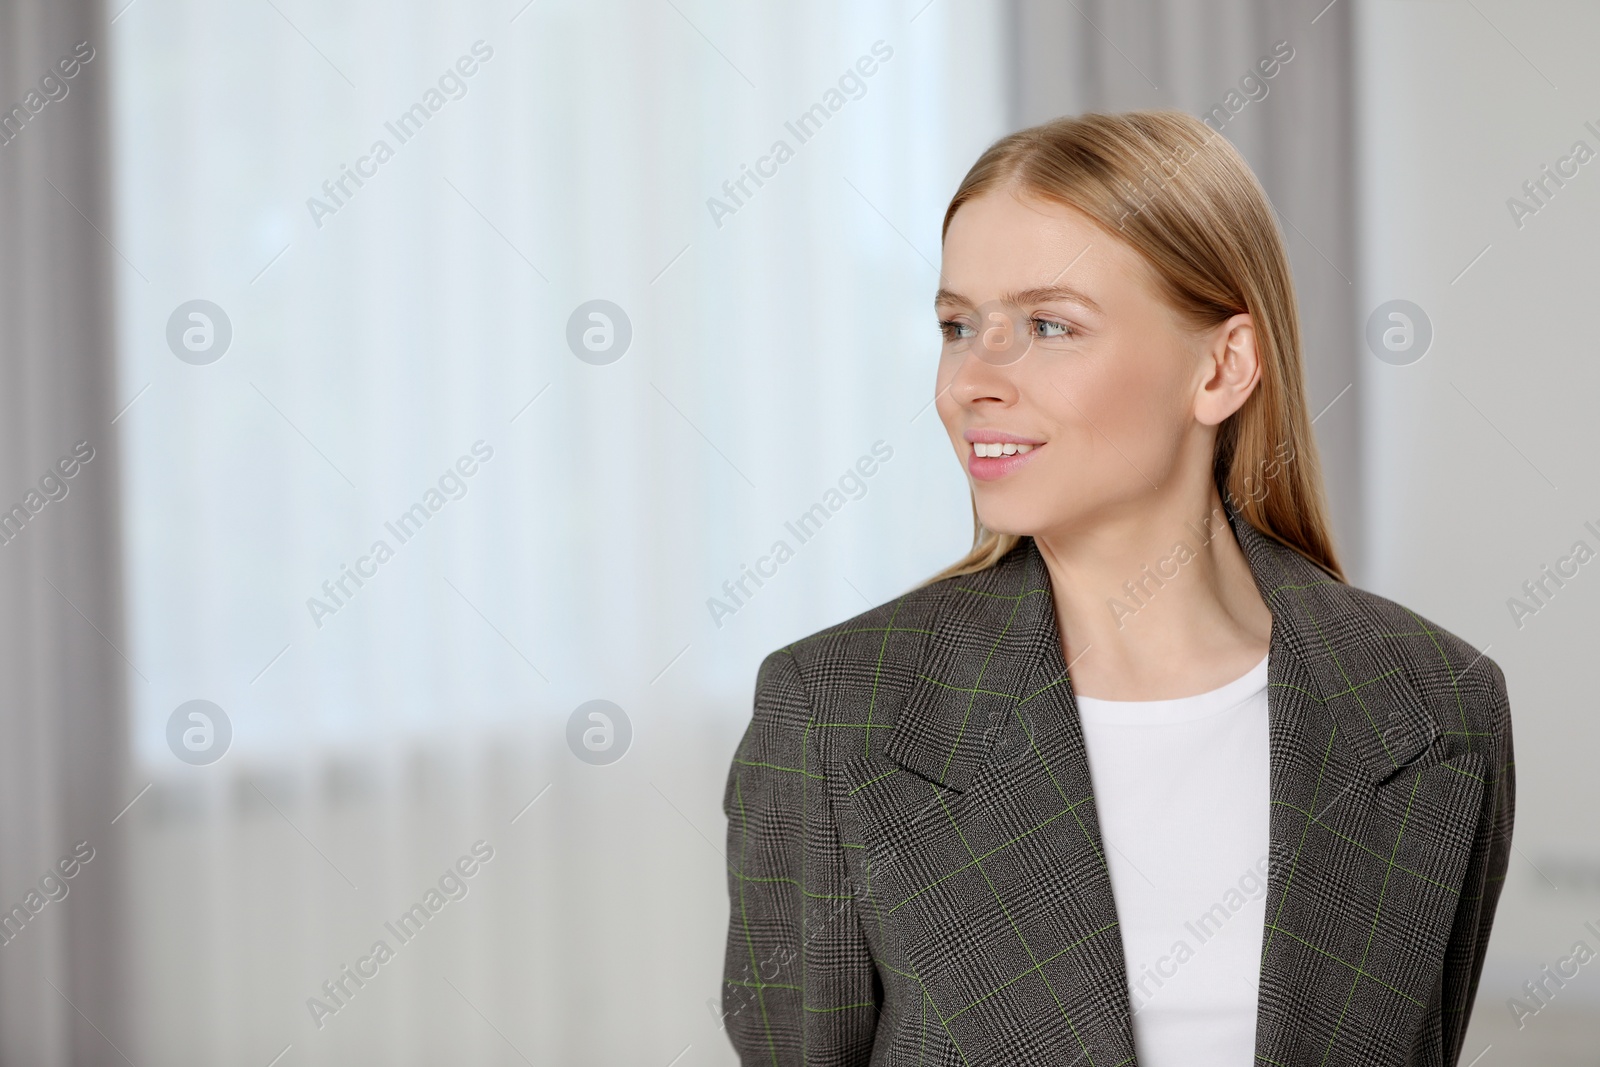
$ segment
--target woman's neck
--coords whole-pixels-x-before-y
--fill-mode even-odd
[[[1204,493],[1160,497],[1133,509],[1066,532],[1034,536],[1049,570],[1064,659],[1069,664],[1074,690],[1081,695],[1120,700],[1149,700],[1188,696],[1219,687],[1247,673],[1268,651],[1272,616],[1257,590],[1249,566],[1232,532],[1216,488],[1207,481]]]

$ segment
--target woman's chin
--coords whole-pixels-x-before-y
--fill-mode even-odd
[[[1014,507],[1002,507],[980,508],[978,512],[979,519],[985,529],[993,533],[1017,536],[1032,536],[1044,527],[1043,516],[1034,513],[1032,508],[1022,505]]]

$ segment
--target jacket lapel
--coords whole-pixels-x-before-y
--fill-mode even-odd
[[[967,1065],[1016,1063],[1024,1049],[1088,1067],[1120,1067],[1134,1060],[1128,980],[1081,727],[1062,653],[1047,568],[1030,537],[993,568],[934,588],[933,622],[911,688],[899,708],[877,708],[884,727],[831,781],[842,836],[863,846],[865,917],[880,963],[919,984],[915,1043],[888,1051],[891,1063],[949,1037]],[[1446,709],[1426,707],[1413,685],[1408,635],[1300,555],[1262,535],[1231,510],[1228,517],[1273,619],[1269,668],[1270,774],[1270,862],[1258,1010],[1257,1060],[1275,1064],[1404,1063],[1408,1051],[1398,1035],[1414,1035],[1436,985],[1483,790],[1484,760],[1473,752],[1446,759],[1436,722]]]
[[[1084,741],[1062,658],[1047,571],[1030,538],[995,567],[948,584],[917,677],[882,746],[882,756],[848,760],[836,787],[842,834],[868,843],[867,921],[886,964],[917,981],[923,992],[919,1041],[936,1044],[946,1034],[967,1065],[1020,1063],[1019,1050],[1038,1050],[1054,1062],[1113,1067],[1133,1060],[1128,989],[1114,903],[1094,808]],[[888,1051],[890,1063],[919,1047]]]
[[[1231,513],[1234,531],[1274,619],[1269,669],[1270,764],[1270,866],[1258,1009],[1256,1060],[1276,1064],[1401,1064],[1409,1061],[1411,1039],[1423,1033],[1422,1018],[1434,1001],[1484,788],[1486,763],[1471,751],[1448,757],[1437,722],[1449,722],[1458,709],[1430,708],[1418,694],[1414,648],[1430,646],[1423,623],[1400,607],[1352,591]]]

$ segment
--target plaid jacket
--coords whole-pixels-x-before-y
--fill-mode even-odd
[[[1080,725],[1061,650],[1047,570],[1030,537],[991,569],[916,590],[771,654],[760,667],[753,715],[725,785],[731,913],[722,1000],[724,1025],[744,1065],[1132,1065],[1129,986]],[[1455,1065],[1460,1052],[1510,849],[1514,791],[1508,702],[1501,670],[1470,646],[1394,602],[1351,588],[1230,514],[1259,590],[1273,614],[1269,665],[1270,849],[1255,1058],[1261,1065]]]

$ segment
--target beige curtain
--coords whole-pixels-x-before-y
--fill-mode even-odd
[[[1011,98],[1016,125],[1030,125],[1066,113],[1172,106],[1206,118],[1239,148],[1257,173],[1279,214],[1300,299],[1311,410],[1331,500],[1337,543],[1353,581],[1364,576],[1363,502],[1359,484],[1362,399],[1356,381],[1358,338],[1352,3],[1325,0],[1012,0],[1014,41]],[[1264,79],[1258,63],[1278,59]]]
[[[111,295],[114,270],[125,269],[108,243],[108,32],[99,4],[88,0],[10,0],[0,10],[0,263],[0,645],[0,906],[5,912],[0,950],[0,1065],[120,1064],[126,1026],[118,1011],[121,965],[115,904],[119,897],[119,810],[133,796],[123,775],[125,678],[117,537],[118,494]]]

